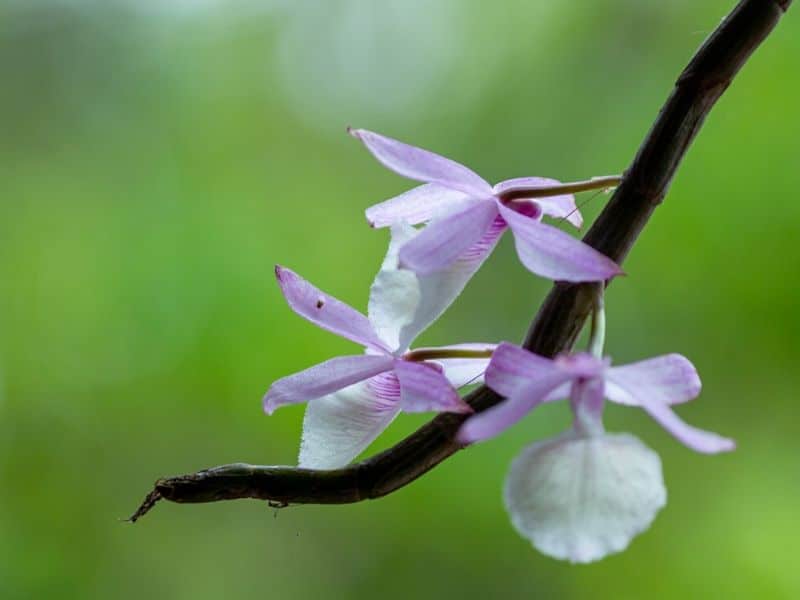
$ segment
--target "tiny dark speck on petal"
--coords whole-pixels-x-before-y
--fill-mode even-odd
[[[319,297],[316,303],[316,308],[318,309],[322,309],[325,303],[325,299],[323,297]]]

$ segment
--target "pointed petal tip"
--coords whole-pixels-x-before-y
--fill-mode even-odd
[[[346,128],[346,133],[349,135],[358,139],[360,137],[359,135],[359,131],[361,130],[351,127],[353,126],[347,125]]]
[[[264,396],[262,400],[262,408],[265,414],[271,416],[275,411],[279,407],[275,405],[275,404],[270,397],[270,392],[268,391]]]

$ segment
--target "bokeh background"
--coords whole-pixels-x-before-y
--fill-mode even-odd
[[[793,9],[721,100],[683,164],[665,204],[658,210],[608,294],[610,354],[621,362],[677,350],[694,359],[705,381],[702,397],[679,411],[690,422],[737,438],[737,452],[717,457],[694,455],[634,409],[608,408],[607,428],[633,432],[661,454],[670,495],[668,506],[626,552],[589,566],[570,566],[541,556],[512,530],[500,501],[501,484],[511,459],[529,442],[561,431],[570,422],[565,404],[547,406],[498,439],[457,455],[414,484],[382,500],[347,507],[293,507],[277,513],[254,501],[187,506],[162,504],[135,527],[117,520],[130,514],[156,477],[228,462],[294,463],[303,407],[262,415],[259,398],[274,379],[355,347],[290,313],[271,274],[275,262],[290,266],[331,293],[362,309],[388,233],[367,228],[362,210],[413,185],[382,168],[344,131],[347,125],[366,127],[454,157],[492,180],[535,174],[572,180],[624,170],[686,61],[733,3],[729,0],[549,2],[456,0],[70,1],[5,0],[0,9],[0,597],[5,598],[676,598],[800,598],[800,421],[798,417],[800,346],[800,157],[800,9]],[[420,342],[519,340],[549,285],[523,271],[507,238],[450,312]],[[428,419],[402,416],[370,451],[388,446]],[[590,219],[607,199],[600,194],[583,209]]]

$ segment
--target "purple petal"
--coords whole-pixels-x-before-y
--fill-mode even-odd
[[[564,194],[556,196],[537,198],[532,200],[541,207],[543,214],[559,219],[565,219],[579,229],[583,223],[583,218],[577,207],[574,194]],[[499,195],[510,189],[529,188],[549,188],[562,183],[554,179],[538,177],[513,178],[499,183],[494,188],[495,194]]]
[[[461,443],[471,443],[487,439],[495,436],[518,421],[537,406],[546,400],[551,392],[568,380],[569,375],[561,370],[554,370],[543,376],[522,386],[501,403],[485,411],[470,417],[460,429],[457,435],[457,440]]]
[[[476,200],[458,212],[434,220],[413,239],[400,249],[400,265],[421,275],[438,272],[449,266],[481,239],[494,222],[497,215],[496,203],[492,200]]]
[[[319,398],[308,404],[305,413],[299,458],[299,466],[304,468],[325,469],[339,468],[351,462],[388,426],[400,411],[398,400],[387,400],[374,393],[372,382],[390,374],[382,374],[367,381],[360,382],[332,394]]]
[[[456,162],[436,154],[363,129],[349,129],[350,134],[361,140],[378,161],[388,168],[405,177],[428,183],[437,183],[476,197],[488,197],[492,195],[492,188],[488,183],[470,169]]]
[[[438,365],[422,362],[413,362],[402,360],[396,360],[394,371],[400,383],[401,398],[400,404],[404,412],[426,412],[430,411],[467,413],[473,410],[461,398],[442,373]]]
[[[412,321],[403,327],[399,339],[401,348],[408,348],[415,338],[440,316],[455,300],[495,247],[506,227],[505,221],[498,215],[480,239],[473,244],[453,262],[445,268],[434,273],[424,275],[416,274],[419,283],[420,297],[419,305]]]
[[[292,375],[280,379],[274,382],[263,399],[263,409],[268,414],[272,414],[278,407],[288,404],[300,403],[316,399],[335,392],[343,388],[391,369],[394,361],[392,357],[381,355],[339,356]]]
[[[607,280],[622,273],[621,269],[610,259],[589,246],[554,227],[524,216],[498,202],[500,213],[514,233],[516,249],[521,262],[532,272],[541,276],[558,281],[582,282]]]
[[[292,309],[297,313],[318,326],[357,343],[384,352],[391,352],[384,342],[378,337],[368,319],[350,306],[324,293],[289,269],[276,265],[275,273],[284,296]]]
[[[701,382],[696,370],[688,359],[678,354],[670,354],[630,364],[611,368],[606,373],[606,395],[609,400],[622,404],[638,406],[644,401],[669,405],[685,402],[694,398],[701,392]]]
[[[653,402],[642,403],[642,408],[665,429],[683,444],[697,452],[706,453],[716,453],[735,450],[735,441],[725,438],[715,433],[702,430],[689,425],[683,421],[665,404]]]
[[[546,377],[560,370],[554,360],[537,355],[508,342],[503,342],[498,345],[493,354],[485,376],[486,384],[497,393],[507,398],[511,396],[519,389],[536,380]]]
[[[416,187],[400,195],[370,207],[365,212],[367,220],[372,227],[384,227],[393,225],[400,222],[405,222],[412,225],[422,223],[430,220],[438,214],[466,200],[469,196],[463,192],[434,183],[430,183]]]

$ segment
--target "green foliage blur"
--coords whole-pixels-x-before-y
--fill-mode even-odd
[[[511,459],[529,442],[562,431],[570,421],[565,404],[544,407],[502,437],[460,453],[417,482],[385,499],[347,507],[291,507],[278,513],[255,501],[185,506],[163,503],[136,526],[117,522],[133,510],[156,477],[234,461],[294,464],[303,407],[285,408],[270,418],[261,413],[260,398],[273,380],[355,347],[291,314],[273,281],[274,263],[288,265],[332,294],[362,309],[387,241],[387,232],[367,227],[362,209],[413,186],[380,166],[344,131],[347,125],[369,128],[459,159],[492,181],[527,174],[576,179],[624,171],[688,58],[733,4],[732,0],[653,2],[618,0],[576,2],[447,0],[81,1],[6,0],[0,14],[0,598],[615,598],[800,598],[800,420],[798,416],[800,345],[800,198],[800,8],[792,9],[721,100],[689,153],[671,189],[608,294],[609,354],[621,362],[677,350],[695,361],[705,382],[702,397],[678,411],[692,423],[736,438],[737,452],[713,457],[692,454],[637,410],[609,407],[607,429],[634,432],[662,456],[670,498],[654,525],[623,553],[580,568],[542,557],[512,530],[501,504],[501,484]],[[520,339],[549,286],[522,269],[507,238],[449,313],[421,338],[423,344]],[[387,447],[429,418],[401,416],[371,451]],[[596,216],[607,196],[584,195],[586,218]]]

